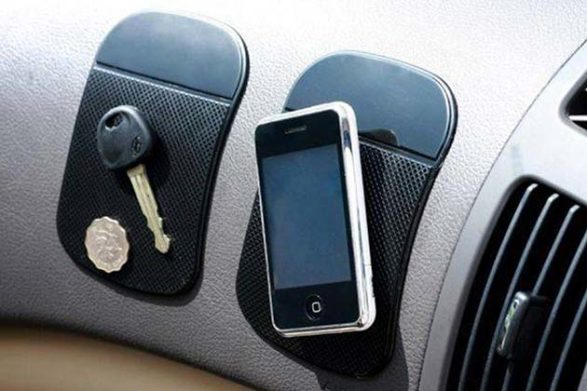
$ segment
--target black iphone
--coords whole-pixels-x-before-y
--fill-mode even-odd
[[[357,128],[354,112],[350,106],[341,102],[334,102],[269,117],[261,121],[256,130],[255,138],[264,239],[272,319],[275,330],[287,337],[359,331],[369,328],[375,319],[376,310],[373,292],[371,267]]]

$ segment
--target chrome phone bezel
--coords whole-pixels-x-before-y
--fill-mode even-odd
[[[275,330],[284,337],[293,337],[353,332],[365,330],[373,324],[376,314],[376,309],[372,283],[372,274],[364,192],[363,185],[358,132],[354,111],[351,106],[343,102],[332,102],[281,114],[269,116],[260,121],[259,125],[301,117],[326,111],[334,111],[338,116],[341,142],[345,189],[347,201],[352,248],[353,253],[359,315],[356,321],[350,323],[310,326],[283,329],[278,327],[275,322],[272,294],[272,279],[270,269],[262,199],[260,179],[259,162],[257,162],[257,173],[258,189],[267,277],[268,281],[268,290],[272,323]]]

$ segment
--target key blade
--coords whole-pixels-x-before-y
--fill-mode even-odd
[[[129,176],[142,211],[147,220],[147,225],[154,235],[155,243],[155,248],[162,253],[167,253],[170,246],[170,239],[164,232],[162,227],[163,221],[158,213],[156,201],[146,174],[144,166],[142,167],[138,166],[129,171]]]
[[[128,170],[127,174],[129,178],[143,214],[147,220],[147,225],[154,235],[155,247],[160,253],[166,253],[169,251],[171,239],[163,232],[163,221],[158,212],[158,207],[147,175],[145,165],[141,164]]]
[[[155,246],[160,252],[165,253],[169,250],[170,240],[168,236],[164,233],[162,228],[163,224],[163,220],[158,213],[158,209],[155,197],[147,177],[145,169],[143,167],[143,172],[137,178],[137,182],[140,189],[140,193],[145,195],[144,204],[147,210],[147,214],[152,217],[147,219],[151,229],[155,235]]]
[[[147,177],[144,168],[142,173],[135,177],[135,181],[139,190],[139,194],[141,194],[142,203],[144,206],[143,214],[147,215],[148,226],[154,234],[155,240],[155,248],[162,253],[167,253],[170,246],[170,238],[163,232],[163,220],[158,213],[158,209],[155,197]]]

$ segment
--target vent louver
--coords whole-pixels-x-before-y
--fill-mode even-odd
[[[447,386],[449,390],[575,390],[580,382],[587,358],[587,213],[583,206],[543,185],[535,183],[527,183],[515,190],[505,207],[486,248],[470,291],[456,343]],[[516,314],[520,308],[534,308],[533,316]],[[515,349],[505,353],[505,348],[513,340]]]
[[[587,86],[583,86],[576,94],[571,100],[568,107],[568,113],[569,119],[577,125],[587,130]]]

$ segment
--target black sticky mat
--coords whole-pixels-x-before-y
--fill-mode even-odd
[[[256,199],[249,224],[241,257],[237,280],[237,293],[240,306],[244,316],[258,334],[280,350],[298,358],[301,363],[313,365],[337,373],[358,378],[372,376],[381,370],[389,361],[393,347],[394,327],[399,308],[401,293],[414,230],[419,218],[433,171],[432,165],[385,148],[361,141],[361,157],[363,171],[372,262],[374,291],[376,299],[377,317],[371,328],[362,332],[309,337],[283,338],[274,330],[271,320],[259,205]]]
[[[160,294],[174,294],[188,289],[196,280],[200,272],[203,241],[208,208],[210,186],[215,170],[217,156],[224,139],[223,129],[229,116],[230,103],[113,71],[109,69],[94,67],[89,76],[75,126],[63,181],[57,219],[58,233],[63,246],[73,260],[89,270],[113,282],[139,291]],[[153,236],[139,207],[126,172],[111,172],[102,165],[96,146],[96,127],[100,119],[109,109],[122,104],[135,106],[144,113],[158,139],[154,155],[146,164],[148,176],[158,204],[160,214],[164,220],[164,230],[173,239],[168,254],[160,254],[154,247]],[[94,219],[107,215],[118,220],[127,231],[130,244],[129,260],[121,271],[109,274],[97,270],[87,257],[84,242],[86,229]]]

